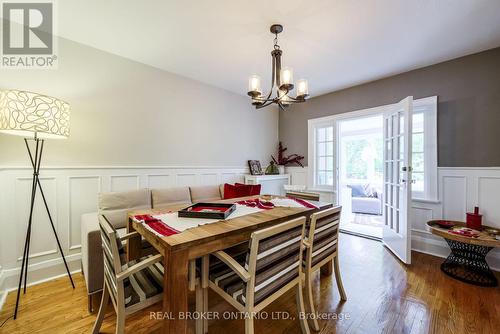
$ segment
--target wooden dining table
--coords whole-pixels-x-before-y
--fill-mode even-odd
[[[312,213],[332,207],[332,203],[310,202],[318,208],[294,207],[276,207],[236,218],[223,220],[189,229],[177,234],[161,237],[154,234],[131,217],[138,215],[156,215],[170,212],[174,212],[186,207],[186,204],[172,206],[160,209],[138,210],[129,213],[128,233],[136,231],[141,235],[132,238],[128,241],[127,248],[128,259],[134,259],[141,256],[141,236],[149,242],[164,258],[164,283],[163,314],[168,315],[168,319],[163,320],[163,333],[187,334],[188,324],[186,317],[178,316],[188,313],[188,269],[189,261],[229,247],[237,245],[250,239],[251,233],[257,230],[264,228],[302,216],[309,217]],[[226,200],[214,201],[220,203],[232,203],[242,200],[258,198],[260,196],[253,196]],[[322,275],[332,275],[332,264],[328,263],[321,269]]]

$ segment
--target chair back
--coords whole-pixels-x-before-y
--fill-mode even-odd
[[[307,240],[311,247],[309,247],[306,253],[306,265],[312,267],[337,252],[337,247],[339,228],[341,210],[341,206],[328,209],[312,214],[307,230]]]
[[[254,232],[251,237],[250,246],[245,265],[250,274],[251,278],[246,287],[246,300],[242,300],[251,305],[256,305],[269,297],[295,279],[298,278],[302,270],[302,258],[303,242],[305,234],[305,227],[306,217],[301,217],[284,223]]]
[[[319,201],[320,199],[320,194],[318,193],[309,192],[295,191],[287,191],[286,194],[287,197],[291,197],[301,199],[315,201]]]
[[[104,271],[104,280],[108,287],[111,296],[115,305],[117,304],[118,298],[119,295],[124,293],[122,283],[117,281],[117,276],[122,270],[126,269],[126,264],[125,253],[122,242],[120,240],[116,230],[106,217],[103,215],[99,215],[99,223],[100,227],[103,253]]]

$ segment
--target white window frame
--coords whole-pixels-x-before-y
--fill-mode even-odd
[[[338,152],[339,152],[337,132],[337,121],[343,119],[349,119],[365,117],[383,113],[394,105],[391,104],[372,108],[354,111],[308,120],[308,188],[311,190],[336,193],[338,174]],[[412,200],[435,203],[438,203],[437,150],[437,95],[425,98],[417,99],[413,101],[413,108],[414,112],[424,112],[424,192],[412,192]],[[316,140],[315,136],[317,128],[332,126],[334,138],[334,182],[333,186],[325,186],[317,185],[316,180]]]
[[[413,114],[422,112],[424,115],[424,192],[412,191],[412,200],[431,202],[438,202],[437,151],[437,104],[438,100],[437,96],[433,96],[413,101]]]
[[[319,185],[316,183],[317,179],[317,170],[316,166],[317,158],[316,146],[317,142],[316,133],[318,128],[331,127],[333,128],[333,140],[334,150],[333,155],[336,152],[335,145],[337,145],[336,140],[336,132],[335,123],[329,120],[324,121],[318,120],[309,120],[308,125],[308,162],[308,166],[313,166],[313,168],[308,168],[309,185],[314,185],[308,189],[319,191],[328,192],[334,192],[335,186],[336,174],[336,170],[334,165],[333,176],[334,181],[332,185]],[[336,159],[335,154],[332,158]],[[313,152],[311,155],[309,152]]]

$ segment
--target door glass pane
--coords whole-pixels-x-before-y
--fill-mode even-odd
[[[414,153],[412,156],[412,162],[413,170],[416,172],[424,172],[424,153]]]
[[[413,152],[424,152],[424,134],[422,133],[414,133],[412,137],[412,148]]]
[[[400,136],[398,140],[399,140],[399,158],[400,160],[404,160],[404,148],[405,150],[404,136]]]
[[[424,116],[423,112],[419,112],[421,113],[415,113],[413,114],[412,123],[413,121],[412,126],[413,132],[424,132]]]
[[[424,192],[425,187],[424,186],[424,174],[419,172],[414,172],[412,176],[412,178],[414,181],[413,185],[412,186],[412,190],[419,192]]]
[[[393,229],[397,232],[395,233],[399,233],[400,228],[399,223],[400,223],[399,219],[399,215],[400,211],[398,210],[394,210],[393,213],[394,226]]]
[[[391,116],[392,124],[392,130],[391,137],[393,137],[397,134],[398,128],[398,119],[396,114]]]

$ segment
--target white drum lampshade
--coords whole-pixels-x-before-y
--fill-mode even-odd
[[[39,94],[26,91],[12,90],[0,90],[0,133],[12,134],[27,137],[34,137],[42,139],[64,139],[69,137],[70,129],[70,108],[69,104],[59,99]]]

